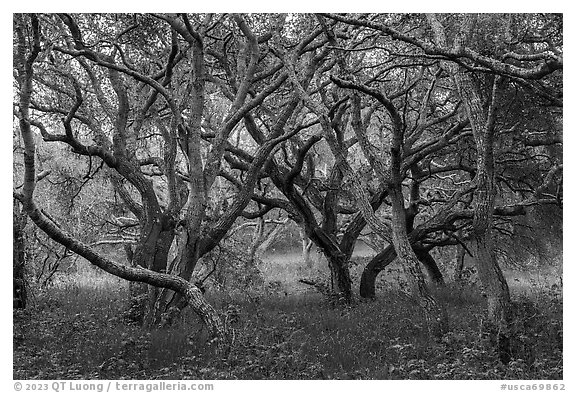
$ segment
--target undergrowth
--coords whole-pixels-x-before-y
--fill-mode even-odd
[[[450,331],[439,341],[428,338],[427,328],[415,303],[396,289],[380,291],[377,300],[369,301],[358,299],[351,305],[336,305],[312,290],[296,293],[266,290],[247,292],[208,293],[209,301],[219,309],[234,332],[233,348],[228,359],[219,359],[207,342],[208,334],[195,315],[188,311],[171,327],[159,330],[145,330],[128,322],[121,316],[126,307],[127,290],[125,282],[109,278],[86,285],[72,280],[37,293],[28,310],[14,312],[14,379],[354,379],[562,379],[562,296],[553,289],[542,289],[535,297],[515,296],[515,337],[513,342],[514,360],[506,367],[498,362],[484,325],[485,300],[474,286],[449,284],[446,288],[436,290],[438,298],[446,305],[450,318]]]

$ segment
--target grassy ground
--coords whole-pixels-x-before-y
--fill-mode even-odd
[[[499,365],[483,323],[484,299],[476,287],[451,284],[435,291],[449,311],[451,330],[440,342],[429,339],[420,313],[415,304],[393,285],[401,274],[392,267],[379,283],[379,298],[374,301],[357,300],[352,306],[336,305],[310,287],[298,282],[298,278],[323,274],[322,261],[310,270],[298,265],[293,256],[275,257],[266,260],[262,267],[266,283],[257,291],[208,292],[209,299],[226,317],[227,321],[234,329],[234,347],[227,360],[217,359],[207,341],[207,333],[193,314],[186,312],[177,324],[167,329],[148,331],[127,323],[120,314],[126,308],[127,286],[125,282],[91,271],[79,277],[71,277],[43,292],[37,292],[27,311],[14,311],[14,379],[89,379],[96,378],[119,379],[317,379],[324,378],[365,379],[562,379],[562,299],[557,277],[549,272],[545,275],[509,274],[515,302],[517,336],[513,343],[516,359],[507,367]]]

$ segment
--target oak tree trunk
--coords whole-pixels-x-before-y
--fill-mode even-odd
[[[432,283],[439,286],[444,286],[445,282],[442,273],[439,268],[437,263],[428,250],[421,248],[414,248],[414,251],[418,259],[422,264],[425,268],[428,275]]]
[[[347,258],[342,254],[328,255],[328,261],[331,274],[331,279],[332,289],[334,293],[342,297],[347,302],[351,301],[352,296],[351,287],[351,280]]]
[[[180,313],[188,305],[184,294],[167,288],[162,288],[154,300],[152,315],[153,319],[151,320],[153,325],[164,326],[170,325]],[[198,253],[194,247],[196,243],[190,241],[189,231],[185,228],[177,237],[177,241],[176,246],[177,250],[176,255],[171,264],[167,269],[168,273],[180,277],[189,282],[191,280],[193,271],[199,260]]]
[[[446,62],[442,65],[453,77],[471,126],[476,148],[476,168],[474,200],[473,232],[476,245],[476,253],[475,258],[479,276],[487,296],[488,302],[487,312],[489,322],[493,326],[497,340],[497,348],[502,362],[506,364],[510,361],[511,315],[511,304],[509,288],[495,257],[493,246],[493,214],[495,202],[494,165],[494,146],[498,84],[500,77],[496,76],[493,85],[487,110],[483,102],[481,94],[471,75],[463,67],[451,62]],[[459,32],[454,41],[454,46],[461,47],[465,43],[475,16],[467,13],[463,18]],[[437,42],[442,46],[447,46],[446,31],[434,14],[427,15]]]
[[[483,107],[481,98],[470,76],[460,69],[455,78],[471,124],[477,151],[477,172],[475,180],[473,231],[476,247],[476,253],[475,258],[479,276],[487,296],[488,304],[488,319],[496,329],[498,351],[502,362],[506,364],[510,361],[511,311],[511,304],[509,288],[494,254],[493,233],[493,215],[496,191],[494,181],[494,112],[496,81],[494,83],[491,107],[492,112],[486,113]]]
[[[329,268],[331,273],[331,283],[333,292],[347,302],[352,302],[352,283],[349,268],[349,258],[346,253],[342,251],[336,240],[318,227],[313,228],[305,227],[306,235],[322,252],[327,259]]]
[[[476,209],[474,217],[474,234],[476,242],[476,261],[478,272],[482,285],[487,297],[487,313],[496,337],[497,347],[500,359],[506,365],[511,359],[510,346],[511,334],[511,302],[509,288],[495,257],[492,233],[492,212],[494,203],[493,196],[489,196],[492,192],[486,191],[485,186],[475,192]]]
[[[360,289],[360,296],[364,298],[375,298],[375,285],[378,274],[396,259],[396,251],[392,245],[388,245],[384,250],[371,259],[371,260],[365,267],[361,276]]]
[[[411,293],[423,311],[430,332],[432,336],[437,337],[441,336],[448,330],[448,324],[447,315],[444,309],[431,294],[426,283],[416,255],[410,243],[406,229],[406,222],[403,196],[401,190],[401,182],[396,182],[390,189],[389,194],[392,201],[392,241],[398,257],[409,281],[411,285]]]
[[[140,239],[134,250],[131,253],[131,262],[132,266],[139,266],[155,272],[166,273],[170,247],[174,238],[174,223],[169,217],[159,214],[150,219],[143,227]],[[130,285],[131,304],[129,314],[130,319],[142,324],[143,326],[150,327],[158,323],[160,316],[161,308],[157,307],[157,302],[161,289],[154,286],[142,283],[132,282]]]
[[[377,277],[384,269],[396,259],[396,251],[392,245],[389,245],[381,252],[374,256],[364,268],[361,278],[360,287],[360,296],[366,298],[375,298],[376,294],[375,289]],[[438,285],[446,285],[443,276],[437,264],[428,251],[418,248],[413,247],[415,254],[426,270],[432,282]]]

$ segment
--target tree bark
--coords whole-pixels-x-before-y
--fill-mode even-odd
[[[177,241],[176,245],[177,251],[174,259],[168,268],[168,273],[182,278],[190,283],[194,269],[199,261],[198,253],[190,243],[197,245],[196,237],[191,242],[187,228],[183,228],[177,237]],[[162,288],[156,297],[153,308],[151,324],[162,326],[170,325],[174,319],[188,304],[183,293],[171,290],[170,288]]]
[[[423,248],[414,248],[414,251],[418,259],[422,264],[425,268],[428,275],[432,283],[439,286],[445,286],[444,278],[435,260],[432,256],[429,251]]]
[[[375,298],[375,284],[378,274],[396,259],[396,251],[392,245],[388,245],[383,251],[378,254],[367,264],[362,273],[360,285],[360,296],[366,298]]]
[[[328,255],[328,261],[331,274],[332,289],[335,293],[340,295],[345,300],[348,302],[352,301],[351,280],[348,264],[349,261],[343,253],[339,253],[337,254],[332,254]]]
[[[375,286],[378,275],[389,265],[395,260],[397,256],[393,245],[388,245],[385,249],[372,258],[369,263],[365,266],[361,277],[360,288],[360,296],[366,298],[375,298],[376,295]],[[431,281],[437,285],[445,285],[444,278],[436,262],[429,253],[430,252],[417,247],[413,249],[418,259],[425,268]]]
[[[497,332],[498,351],[501,361],[505,364],[510,361],[511,311],[511,302],[509,288],[494,254],[493,233],[493,215],[496,191],[494,181],[494,113],[485,114],[480,96],[475,87],[472,80],[460,70],[455,78],[471,124],[477,149],[477,173],[475,178],[476,188],[474,195],[474,206],[473,231],[476,247],[476,253],[475,258],[479,276],[487,296],[488,304],[488,320],[494,325]],[[490,106],[494,111],[495,99],[494,94]],[[495,80],[494,89],[498,88]]]
[[[510,349],[511,327],[511,302],[509,288],[495,257],[493,243],[493,215],[496,190],[494,180],[494,141],[498,84],[500,77],[495,77],[489,104],[488,111],[484,109],[483,101],[477,87],[469,74],[461,67],[453,63],[445,62],[444,67],[452,74],[471,126],[477,152],[476,157],[477,172],[475,178],[473,232],[476,245],[476,253],[475,258],[479,276],[487,296],[488,303],[487,312],[489,322],[493,325],[497,340],[497,349],[502,363],[507,364],[511,358]],[[454,43],[455,47],[462,47],[469,32],[469,27],[472,22],[472,15],[463,15],[464,20]],[[442,46],[446,46],[446,37],[444,28],[434,15],[428,15],[437,42]]]
[[[142,231],[141,239],[134,252],[133,263],[146,268],[155,272],[166,273],[169,255],[169,251],[175,235],[174,228],[174,222],[168,217],[162,214],[153,219],[151,224],[144,227]],[[145,300],[144,314],[141,316],[143,325],[149,327],[157,325],[161,317],[161,313],[165,311],[158,303],[162,289],[148,284],[145,289],[146,297],[141,300]]]
[[[406,210],[404,204],[404,196],[402,192],[402,156],[405,125],[402,117],[391,99],[382,91],[331,76],[332,81],[340,87],[358,90],[375,98],[386,110],[391,123],[390,162],[388,166],[375,151],[367,137],[365,127],[360,126],[359,113],[359,101],[356,97],[352,100],[357,109],[354,129],[360,148],[378,177],[387,188],[392,204],[392,216],[391,223],[392,241],[398,257],[411,284],[411,292],[424,312],[430,332],[433,336],[442,336],[448,328],[448,319],[444,309],[433,297],[429,292],[416,256],[411,246],[408,235]],[[357,206],[370,228],[384,240],[389,241],[389,231],[386,224],[376,215],[369,202],[361,178],[356,175],[348,163],[342,146],[332,132],[337,131],[329,120],[330,116],[322,115],[320,120],[327,142],[341,167],[346,179],[351,183],[351,187]],[[326,111],[304,94],[308,103],[319,115]]]
[[[393,181],[394,185],[390,188],[389,192],[392,202],[392,241],[398,257],[407,276],[410,282],[412,294],[424,313],[430,333],[435,337],[439,337],[446,333],[448,326],[448,321],[446,312],[443,308],[430,293],[419,265],[419,261],[410,243],[406,229],[406,222],[404,204],[404,199],[401,190],[401,183]]]

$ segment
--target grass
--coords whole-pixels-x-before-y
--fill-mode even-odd
[[[351,306],[336,305],[297,280],[304,275],[325,274],[320,264],[309,270],[299,267],[293,256],[268,259],[262,267],[266,283],[250,291],[208,292],[209,301],[220,310],[234,330],[234,345],[228,360],[218,359],[207,341],[207,333],[193,313],[187,311],[174,326],[164,329],[147,331],[125,322],[120,313],[126,308],[127,283],[93,271],[65,280],[37,295],[29,309],[14,312],[14,379],[21,379],[326,379],[562,379],[562,295],[551,279],[536,280],[533,276],[515,273],[512,288],[516,305],[515,323],[517,336],[514,342],[515,360],[506,368],[499,363],[484,327],[485,300],[474,286],[449,284],[446,288],[436,290],[436,294],[446,306],[451,320],[451,331],[438,342],[429,338],[425,324],[415,304],[388,282],[397,271],[389,271],[379,284],[378,299],[373,301],[358,300]],[[280,283],[271,287],[270,282]]]

